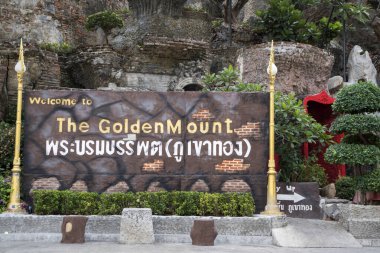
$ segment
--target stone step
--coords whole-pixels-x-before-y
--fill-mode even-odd
[[[304,219],[288,218],[288,225],[285,227],[272,229],[273,243],[278,246],[285,247],[298,247],[315,248],[313,247],[322,248],[353,248],[362,247],[360,243],[338,223],[332,221],[312,220]]]
[[[20,215],[0,214],[0,234],[9,233],[61,233],[61,226],[64,216],[58,215],[47,215],[43,216],[35,215]],[[86,225],[86,233],[93,234],[119,234],[120,230],[120,216],[116,215],[111,215],[109,216],[90,216]]]
[[[380,219],[380,206],[370,205],[366,205],[346,204],[340,204],[338,206],[341,211],[341,215],[344,219],[348,220],[353,219]]]
[[[46,242],[60,242],[62,238],[62,234],[60,233],[9,233],[7,234],[0,234],[0,241],[25,241]],[[118,242],[119,240],[119,233],[117,234],[101,234],[85,233],[85,240],[86,242],[91,241],[114,242]]]
[[[218,233],[215,244],[268,245],[272,245],[271,229],[286,226],[287,222],[286,217],[261,216],[259,215],[252,217],[213,217]],[[47,215],[43,216],[35,215],[22,215],[0,214],[0,241],[12,241],[16,240],[37,241],[51,241],[56,242],[61,240],[61,226],[64,216],[60,215]],[[153,227],[156,241],[164,243],[187,243],[191,242],[190,235],[191,228],[194,220],[200,218],[199,216],[159,216],[153,215]],[[86,241],[112,241],[116,242],[119,240],[120,230],[121,216],[117,215],[112,215],[108,216],[88,216],[85,235]]]
[[[355,238],[362,239],[376,239],[380,240],[380,218],[374,219],[373,218],[369,219],[358,219],[354,218],[356,219],[349,219],[348,222],[348,230]]]
[[[258,216],[252,217],[212,217],[215,221],[215,225],[219,235],[253,236],[271,236],[271,230],[275,227],[281,227],[286,225],[286,217]],[[155,234],[190,234],[191,229],[194,220],[200,218],[196,216],[153,216],[153,225]]]

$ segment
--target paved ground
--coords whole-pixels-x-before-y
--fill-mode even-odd
[[[380,250],[379,248],[298,248],[281,248],[273,246],[263,247],[227,245],[221,245],[210,247],[193,246],[189,244],[163,244],[141,245],[124,245],[116,243],[112,243],[94,242],[82,244],[68,244],[52,243],[30,242],[8,242],[0,242],[0,253],[127,253],[150,253],[154,252],[177,253],[200,253],[204,252],[211,253],[250,253],[254,252],[263,253],[304,253],[302,252],[315,253],[378,253]]]
[[[327,248],[332,247],[361,247],[361,244],[337,222],[320,220],[306,219],[288,218],[288,225],[284,227],[272,229],[272,233],[274,245],[285,247],[316,247],[314,248],[325,247]]]

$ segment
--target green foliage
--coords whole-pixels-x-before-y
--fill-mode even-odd
[[[95,193],[51,190],[36,190],[32,192],[36,214],[62,214],[67,215],[74,214],[91,215],[98,214],[105,215],[120,214],[124,208],[131,208],[135,207],[146,208],[151,208],[154,215],[202,215],[225,216],[250,216],[255,212],[255,207],[253,199],[250,193],[210,193],[188,192],[177,191],[171,192],[156,192],[120,193],[105,193],[99,194]]]
[[[361,177],[360,181],[359,182],[359,186],[360,190],[370,192],[380,192],[380,169],[378,168],[367,174]]]
[[[199,204],[199,193],[197,192],[181,192],[175,191],[171,193],[172,205],[173,211],[174,209],[174,214],[183,216],[188,215],[193,215],[197,213],[197,211]]]
[[[343,132],[348,133],[352,135],[363,134],[371,134],[376,132],[380,132],[380,117],[375,115],[361,114],[356,114],[352,115],[350,114],[346,114],[339,117],[335,120],[331,126],[330,131],[335,134],[338,134]]]
[[[356,3],[348,2],[345,0],[328,0],[324,3],[331,6],[335,6],[335,10],[333,13],[333,18],[337,18],[342,20],[346,20],[353,19],[358,21],[362,23],[369,21],[370,14],[369,13],[370,7],[364,4],[360,3]]]
[[[63,215],[86,215],[97,214],[98,212],[99,201],[97,193],[79,192],[75,192],[67,190],[66,191],[48,190],[37,190],[33,192],[33,197],[34,201],[35,213],[39,214],[52,215],[60,214]]]
[[[62,212],[61,203],[62,198],[61,197],[63,193],[61,191],[53,190],[34,190],[33,192],[34,208],[35,213],[38,214],[52,215],[63,214]]]
[[[186,6],[182,9],[185,11],[198,13],[202,13],[206,14],[207,12],[207,10],[201,7],[192,6],[188,5],[189,6]]]
[[[10,170],[12,166],[13,162],[14,154],[15,128],[15,126],[11,124],[4,122],[0,122],[0,175],[6,176],[10,174]]]
[[[202,78],[207,90],[212,91],[210,90],[217,91],[229,90],[229,88],[233,86],[234,86],[239,83],[240,83],[239,74],[238,70],[231,65],[228,66],[230,67],[224,69],[217,74],[213,73],[212,74],[208,74]]]
[[[336,144],[328,147],[325,153],[325,157],[326,161],[332,164],[347,164],[356,166],[369,165],[374,165],[380,162],[380,150],[378,146],[372,145],[353,144],[339,143],[341,144]]]
[[[297,178],[292,180],[294,182],[317,182],[320,188],[326,185],[327,185],[327,176],[325,171],[323,167],[322,167],[316,162],[316,158],[312,157],[305,161],[303,165],[302,164]],[[298,174],[297,173],[293,173],[293,176]]]
[[[203,76],[202,80],[205,85],[205,91],[224,91],[229,92],[227,91],[240,92],[260,92],[266,89],[260,84],[246,83],[242,83],[239,77],[239,72],[237,68],[235,68],[230,64],[229,67],[224,69],[218,73],[210,73]]]
[[[87,17],[85,24],[86,29],[88,30],[92,30],[98,28],[96,27],[101,27],[103,30],[107,32],[114,28],[121,28],[125,25],[124,24],[122,17],[117,13],[112,11],[106,10],[108,11],[99,12],[91,15]]]
[[[40,46],[40,48],[46,50],[57,53],[62,54],[67,54],[73,52],[74,48],[69,44],[65,42],[61,43],[42,43]]]
[[[338,113],[344,113],[340,116],[332,123],[331,130],[335,133],[339,133],[343,132],[345,136],[341,144],[337,144],[329,147],[325,154],[325,158],[329,163],[338,164],[342,164],[353,165],[354,176],[362,175],[362,167],[369,165],[375,165],[380,162],[380,119],[378,115],[368,113],[380,111],[380,88],[371,83],[366,82],[362,82],[354,85],[347,86],[338,92],[336,100],[332,106],[333,110]]]
[[[249,83],[240,83],[234,86],[233,87],[233,91],[240,92],[261,92],[265,91],[265,87],[261,84]]]
[[[222,26],[224,21],[222,20],[224,19],[216,19],[211,21],[212,28],[216,29],[221,27]]]
[[[217,193],[212,194],[206,193],[200,193],[200,205],[197,211],[197,214],[203,216],[211,216],[209,215],[218,216],[251,216],[255,212],[255,208],[254,201],[251,194],[233,193],[227,193],[223,194]]]
[[[336,195],[338,198],[352,200],[353,196],[354,198],[356,187],[356,182],[353,178],[345,176],[346,177],[340,177],[335,183],[336,191]]]
[[[311,22],[304,19],[302,11],[295,6],[291,0],[273,0],[269,1],[269,8],[266,10],[258,11],[257,15],[261,18],[257,21],[255,29],[259,34],[266,36],[271,40],[291,41],[315,44],[320,42],[322,34],[330,40],[337,36],[342,29],[342,24],[338,21],[330,22],[328,25],[328,20],[325,16],[317,22]],[[328,31],[323,34],[323,30]]]
[[[334,112],[341,113],[354,113],[375,112],[380,111],[380,88],[373,84],[368,82],[359,82],[359,83],[342,88],[338,93],[335,103],[332,106]]]
[[[147,208],[151,208],[153,214],[163,214],[170,213],[169,209],[173,209],[171,208],[173,207],[169,206],[170,200],[170,196],[166,193],[168,192],[156,192],[152,193],[148,192],[139,192],[137,193],[136,194],[136,202],[138,207]]]
[[[369,21],[369,9],[366,5],[339,0],[269,0],[269,9],[256,12],[260,19],[256,23],[255,28],[259,35],[266,36],[270,40],[294,41],[298,42],[314,44],[324,46],[326,42],[331,40],[337,36],[343,29],[342,21],[349,25],[349,20],[356,20],[362,23]],[[303,16],[302,10],[321,4],[332,11],[328,17],[323,17],[317,21],[306,20]]]
[[[279,174],[282,181],[286,182],[297,181],[305,167],[305,162],[301,152],[302,145],[306,142],[311,143],[316,143],[318,142],[322,145],[331,143],[332,136],[326,134],[326,128],[320,124],[313,118],[304,111],[301,100],[297,99],[294,94],[284,95],[286,94],[276,93],[275,98],[275,131],[276,153],[280,155],[280,166],[281,170]]]
[[[6,210],[10,195],[11,189],[11,187],[10,182],[5,180],[5,178],[0,175],[0,213],[4,212]]]
[[[104,215],[121,214],[123,209],[123,208],[130,207],[137,207],[138,199],[139,198],[136,198],[134,193],[128,192],[129,193],[124,193],[100,194],[99,199],[100,197],[99,204],[99,213],[100,215]]]
[[[98,194],[91,192],[76,192],[67,190],[65,191],[61,191],[60,206],[61,204],[61,214],[66,215],[87,215],[94,214],[98,213]]]

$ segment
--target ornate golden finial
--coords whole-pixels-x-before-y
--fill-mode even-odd
[[[273,39],[271,43],[270,55],[269,62],[267,70],[267,72],[270,77],[270,85],[273,82],[274,85],[274,77],[277,73],[277,68],[274,62],[274,48]]]
[[[272,64],[274,64],[274,52],[273,39],[271,42],[270,56],[269,63],[269,74],[272,75]]]
[[[19,59],[15,67],[16,72],[19,73],[23,73],[27,70],[26,69],[24,61],[24,54],[22,38],[21,39],[19,51]]]

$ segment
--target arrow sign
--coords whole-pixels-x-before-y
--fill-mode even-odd
[[[306,198],[302,196],[301,195],[296,193],[295,191],[293,195],[291,194],[277,194],[277,198],[278,200],[289,201],[294,201],[292,202],[296,203]]]

